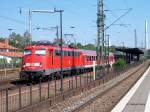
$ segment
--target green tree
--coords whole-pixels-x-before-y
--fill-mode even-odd
[[[27,30],[24,34],[24,45],[28,45],[29,42],[30,44],[31,39],[30,38],[30,34]]]
[[[81,43],[77,43],[77,48],[82,49],[83,49],[83,45]]]
[[[96,47],[92,44],[88,44],[84,46],[84,49],[89,50],[96,50]]]
[[[114,63],[113,66],[114,68],[118,70],[122,70],[126,65],[126,61],[125,63],[124,59],[120,59]]]
[[[27,44],[28,42],[28,38],[29,40],[28,36],[28,32],[26,32],[25,31],[24,36],[23,36],[19,34],[14,33],[16,32],[11,32],[13,33],[9,35],[9,44],[21,50],[19,51],[22,51]]]

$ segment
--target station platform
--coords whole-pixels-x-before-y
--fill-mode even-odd
[[[111,112],[150,112],[150,67],[149,67],[142,77],[137,81],[137,82],[129,91],[120,101],[112,110]]]

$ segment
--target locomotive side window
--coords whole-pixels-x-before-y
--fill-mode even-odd
[[[72,52],[72,56],[75,56],[75,52],[73,50]]]
[[[55,50],[55,56],[61,56],[61,54],[60,50]]]
[[[35,54],[38,55],[46,55],[46,50],[44,49],[37,49],[39,50],[35,50]]]
[[[68,56],[68,52],[66,51],[64,51],[64,56]]]
[[[89,56],[86,56],[86,61],[89,61]]]
[[[96,56],[94,56],[94,61],[96,61]]]
[[[31,50],[25,50],[24,53],[25,57],[27,55],[31,55]]]
[[[68,52],[68,56],[71,56],[71,52],[69,50]]]

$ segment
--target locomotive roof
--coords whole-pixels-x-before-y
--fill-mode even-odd
[[[35,48],[40,49],[46,49],[50,48],[60,50],[60,47],[56,46],[46,45],[33,45],[25,47],[25,49],[31,49]],[[63,50],[66,50],[73,51],[71,50],[78,51],[80,52],[82,50],[79,49],[66,47],[63,47]]]
[[[96,56],[96,54],[97,56],[96,51],[92,50],[78,49],[74,48],[63,47],[63,50],[75,51],[80,52],[84,55],[90,55],[88,54],[92,55]],[[60,50],[60,47],[56,46],[48,45],[33,45],[25,47],[25,49],[30,49],[34,48],[41,49],[46,49],[50,48]],[[112,53],[109,54],[112,55]]]

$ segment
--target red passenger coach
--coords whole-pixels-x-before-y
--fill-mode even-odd
[[[61,52],[60,47],[58,47],[50,45],[30,45],[32,46],[27,46],[24,50],[24,54],[22,62],[22,69],[20,75],[21,79],[27,79],[25,80],[31,79],[35,80],[33,79],[45,78],[49,77],[55,74],[55,75],[60,73],[61,67],[60,62],[61,58]],[[96,61],[96,52],[91,50],[83,50],[71,48],[63,47],[63,61],[62,59],[63,67],[63,72],[72,71],[80,71],[84,69],[84,70],[86,69],[87,70],[92,69],[93,63],[93,61]],[[111,60],[112,61],[115,59]]]

